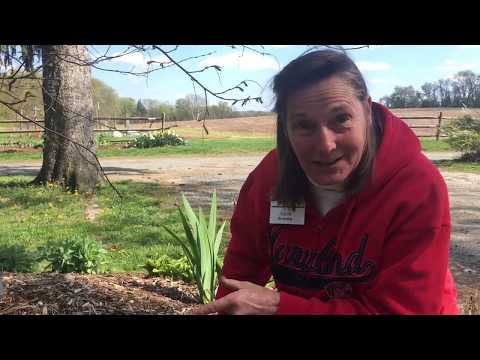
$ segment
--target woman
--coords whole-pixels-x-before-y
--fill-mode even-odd
[[[450,212],[446,184],[436,167],[422,154],[419,141],[409,127],[383,106],[372,102],[361,74],[351,59],[343,52],[332,50],[320,50],[303,55],[290,63],[274,78],[275,108],[277,115],[277,149],[270,152],[249,176],[242,188],[231,223],[232,237],[225,256],[223,272],[216,300],[195,310],[197,314],[219,313],[224,314],[458,314],[455,285],[448,267],[450,235]],[[273,274],[277,290],[264,287]]]

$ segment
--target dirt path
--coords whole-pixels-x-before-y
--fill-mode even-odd
[[[262,155],[253,155],[229,156],[200,157],[195,156],[146,158],[112,158],[100,159],[109,177],[114,180],[123,180],[128,179],[137,181],[156,182],[172,187],[172,191],[183,192],[195,206],[209,201],[212,191],[217,190],[219,206],[227,214],[231,214],[234,202],[244,181],[247,176],[261,160]],[[449,190],[452,219],[451,267],[457,283],[460,296],[464,299],[471,295],[477,295],[480,288],[480,175],[476,174],[449,172],[442,172]],[[33,161],[24,162],[6,162],[0,166],[0,175],[35,175],[41,163]],[[429,153],[428,157],[433,160],[444,159],[450,159],[458,155],[454,153]]]

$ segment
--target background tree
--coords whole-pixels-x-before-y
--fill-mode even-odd
[[[190,110],[190,106],[187,99],[183,98],[181,98],[176,100],[175,107],[175,115],[177,120],[192,120],[192,114]]]
[[[421,107],[435,107],[439,106],[439,105],[436,98],[436,91],[435,84],[433,83],[429,83],[427,82],[421,86],[422,93],[421,98]]]
[[[469,70],[457,72],[452,78],[444,79],[440,79],[435,82],[430,82],[424,83],[421,87],[421,91],[417,91],[411,86],[404,87],[396,86],[392,94],[382,97],[379,101],[387,106],[393,108],[416,107],[480,107],[480,76]]]
[[[52,130],[45,133],[42,168],[32,183],[43,184],[50,182],[59,182],[72,189],[77,189],[82,192],[93,193],[99,176],[99,165],[94,154],[95,150],[93,93],[90,66],[78,66],[74,61],[88,62],[88,53],[86,45],[54,45],[42,47],[43,83],[43,96],[45,120],[45,126]],[[74,140],[76,144],[68,140]]]
[[[120,114],[119,116],[126,117],[131,117],[136,116],[137,112],[137,110],[136,112],[137,106],[135,100],[135,99],[127,97],[120,97],[118,100],[118,107]]]
[[[150,99],[145,99],[143,102],[146,108],[147,112],[147,116],[152,117],[162,117],[164,113],[167,118],[171,118],[174,112],[174,109],[172,105],[171,105],[167,102],[163,102],[158,100]]]
[[[140,98],[137,102],[136,112],[138,116],[146,116],[147,114],[147,110],[141,99]]]
[[[93,96],[96,115],[101,117],[116,116],[120,116],[121,113],[120,108],[120,103],[118,94],[116,90],[100,80],[96,79],[92,79]]]

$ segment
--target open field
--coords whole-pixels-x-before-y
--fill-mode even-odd
[[[266,117],[226,119],[208,120],[205,122],[208,130],[212,133],[219,132],[234,132],[238,134],[242,134],[256,136],[274,136],[276,131],[275,120],[275,116],[264,116]],[[446,118],[442,123],[447,123],[449,118],[457,117],[469,114],[480,119],[480,108],[475,108],[466,110],[457,108],[406,108],[404,109],[390,109],[393,113],[401,118],[416,117],[438,117],[440,112],[442,112],[442,116]],[[196,121],[183,121],[181,122],[167,122],[165,126],[176,125],[179,127],[175,130],[180,134],[183,129],[195,129],[190,133],[201,137],[201,123]],[[428,120],[427,119],[403,119],[410,125],[437,125],[437,119]]]

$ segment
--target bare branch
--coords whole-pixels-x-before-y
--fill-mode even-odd
[[[261,85],[257,82],[253,80],[244,80],[237,85],[229,89],[225,90],[221,92],[216,93],[218,94],[222,94],[233,90],[238,89],[241,91],[244,91],[241,85],[243,85],[246,87],[248,87],[247,82],[251,82],[255,84],[261,88],[262,88]]]
[[[190,71],[190,74],[196,73],[200,73],[205,71],[206,70],[210,68],[214,68],[217,72],[221,71],[221,67],[217,65],[209,65],[211,66],[206,66],[202,69],[200,70]]]
[[[98,70],[117,73],[125,75],[130,75],[142,77],[147,77],[153,72],[174,66],[187,61],[213,55],[215,51],[195,56],[192,56],[176,61],[176,63],[170,62],[164,62],[153,60],[149,60],[145,63],[149,68],[145,71],[136,71],[130,70],[130,71],[106,68],[98,65],[102,62],[116,59],[126,55],[141,52],[147,52],[149,51],[147,47],[142,45],[134,45],[129,47],[119,54],[113,55],[108,55],[108,50],[102,55],[92,60],[86,61],[82,61],[69,54],[56,53],[56,55],[60,60],[79,66],[90,66]],[[166,54],[174,52],[178,49],[179,45],[176,45],[173,49],[166,51],[162,49]],[[157,67],[150,69],[150,65],[157,64]]]
[[[15,99],[17,101],[9,102],[8,102],[4,100],[0,100],[0,103],[5,105],[7,104],[11,106],[14,106],[23,103],[27,102],[27,99],[36,96],[32,95],[28,90],[25,94],[23,99],[21,99],[17,97],[11,93],[0,90],[0,94],[1,93],[5,94]]]
[[[176,51],[178,49],[179,45],[177,45],[174,47],[175,48],[169,51],[166,52],[169,53]]]
[[[242,106],[248,102],[254,100],[261,103],[261,97],[251,98],[250,96],[245,98],[235,99],[237,98],[227,98],[220,95],[226,92],[216,93],[212,91],[205,86],[192,75],[190,71],[186,70],[184,67],[174,60],[171,56],[158,46],[153,45],[153,47],[161,52],[173,63],[188,76],[189,76],[192,81],[197,84],[206,92],[217,98],[228,101],[233,101],[235,105],[235,103],[242,100]],[[232,90],[234,89],[229,89]]]

